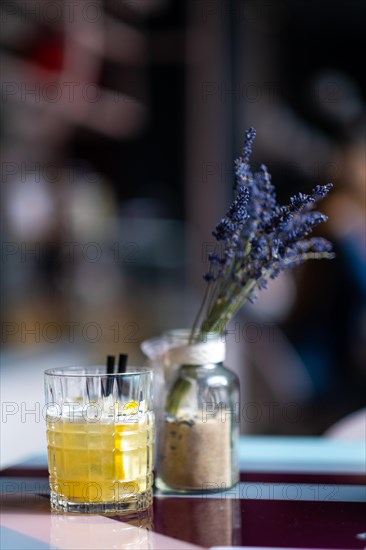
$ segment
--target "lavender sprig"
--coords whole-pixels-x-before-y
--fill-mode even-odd
[[[288,205],[283,206],[278,204],[270,175],[265,165],[261,165],[259,172],[253,173],[249,163],[253,143],[256,133],[251,127],[245,134],[246,138],[242,154],[236,162],[236,196],[225,216],[218,224],[213,232],[217,245],[215,251],[208,256],[209,271],[203,276],[207,283],[206,293],[192,330],[192,340],[196,337],[198,325],[201,332],[222,332],[227,322],[233,317],[246,301],[253,301],[257,291],[266,288],[268,280],[276,278],[283,270],[299,265],[309,259],[330,259],[334,257],[331,244],[323,238],[306,238],[318,224],[327,221],[327,216],[313,209],[317,202],[326,196],[333,184],[317,185],[310,194],[299,193],[291,197]]]

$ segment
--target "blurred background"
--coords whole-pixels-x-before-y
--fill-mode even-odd
[[[43,449],[43,369],[55,366],[103,363],[106,354],[128,352],[132,364],[143,362],[140,341],[173,327],[191,326],[202,297],[207,254],[212,248],[211,232],[231,201],[234,178],[233,163],[243,144],[244,129],[252,125],[257,131],[252,164],[267,163],[281,201],[298,191],[307,192],[317,184],[334,183],[333,193],[322,205],[330,220],[318,232],[332,241],[338,257],[332,262],[312,262],[278,279],[254,306],[246,307],[228,329],[228,365],[237,371],[242,381],[242,432],[252,434],[315,435],[324,433],[335,421],[363,407],[366,372],[365,249],[365,84],[360,60],[365,6],[360,0],[311,3],[300,0],[4,0],[1,5],[2,199],[2,428],[4,465]]]

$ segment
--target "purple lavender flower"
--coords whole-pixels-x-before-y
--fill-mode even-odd
[[[229,209],[227,217],[235,223],[240,224],[248,217],[246,206],[248,202],[249,198],[249,190],[245,187],[240,187],[236,197]]]
[[[318,224],[326,221],[327,217],[314,209],[316,202],[325,197],[332,188],[332,184],[317,185],[310,194],[298,193],[290,198],[288,205],[278,205],[276,197],[276,193],[266,166],[262,164],[258,172],[252,172],[249,162],[256,131],[251,127],[245,134],[245,143],[241,155],[235,163],[236,169],[236,195],[225,216],[216,227],[213,234],[218,244],[222,243],[223,249],[217,246],[214,253],[209,254],[209,271],[203,276],[209,285],[200,310],[204,315],[201,325],[201,330],[219,331],[247,300],[254,301],[257,290],[265,289],[269,279],[277,277],[283,270],[299,265],[309,259],[333,258],[332,245],[323,238],[306,238]],[[193,335],[201,319],[200,313],[194,324]]]
[[[234,223],[230,220],[226,218],[223,218],[216,227],[212,234],[216,239],[218,241],[225,241],[229,242],[234,233],[235,227]]]
[[[245,142],[243,150],[241,155],[235,162],[236,170],[237,186],[246,185],[252,177],[252,171],[251,173],[249,162],[252,151],[253,142],[256,136],[256,132],[254,128],[249,128],[245,133]]]

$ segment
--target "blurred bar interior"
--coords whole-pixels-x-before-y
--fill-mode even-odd
[[[42,402],[42,375],[44,368],[66,364],[104,362],[105,354],[127,352],[134,364],[144,361],[138,345],[145,338],[172,327],[191,326],[204,288],[205,259],[212,246],[211,231],[230,203],[234,178],[233,159],[239,155],[245,127],[255,126],[258,135],[254,149],[254,161],[267,163],[281,198],[332,180],[336,188],[323,206],[330,219],[321,233],[334,242],[337,258],[332,262],[313,262],[279,278],[254,306],[247,307],[228,330],[229,363],[241,376],[244,411],[241,432],[257,434],[321,434],[338,419],[362,407],[364,401],[366,320],[365,303],[365,86],[360,58],[364,3],[354,0],[344,3],[327,0],[309,5],[301,0],[271,2],[264,0],[4,0],[1,5],[2,151],[2,270],[3,320],[2,400],[35,408],[34,402]],[[43,425],[30,431],[19,425],[23,449],[8,448],[4,455],[5,462],[42,447]],[[4,428],[9,438],[16,415],[8,415]]]

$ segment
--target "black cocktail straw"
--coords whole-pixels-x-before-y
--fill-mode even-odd
[[[118,374],[124,374],[126,371],[128,356],[127,354],[120,354],[119,356],[118,369]],[[117,380],[118,389],[119,397],[121,398],[123,394],[123,377],[118,377]]]
[[[107,374],[113,374],[114,372],[115,361],[115,357],[113,356],[108,355],[107,358]]]
[[[127,364],[128,356],[127,354],[121,354],[119,355],[118,372],[120,374],[122,374],[126,372],[126,368]]]
[[[115,357],[113,356],[108,355],[107,358],[106,367],[106,371],[107,375],[111,375],[114,374],[115,361]],[[106,396],[110,395],[113,384],[113,380],[111,376],[107,376],[105,392],[104,391],[105,396]]]

